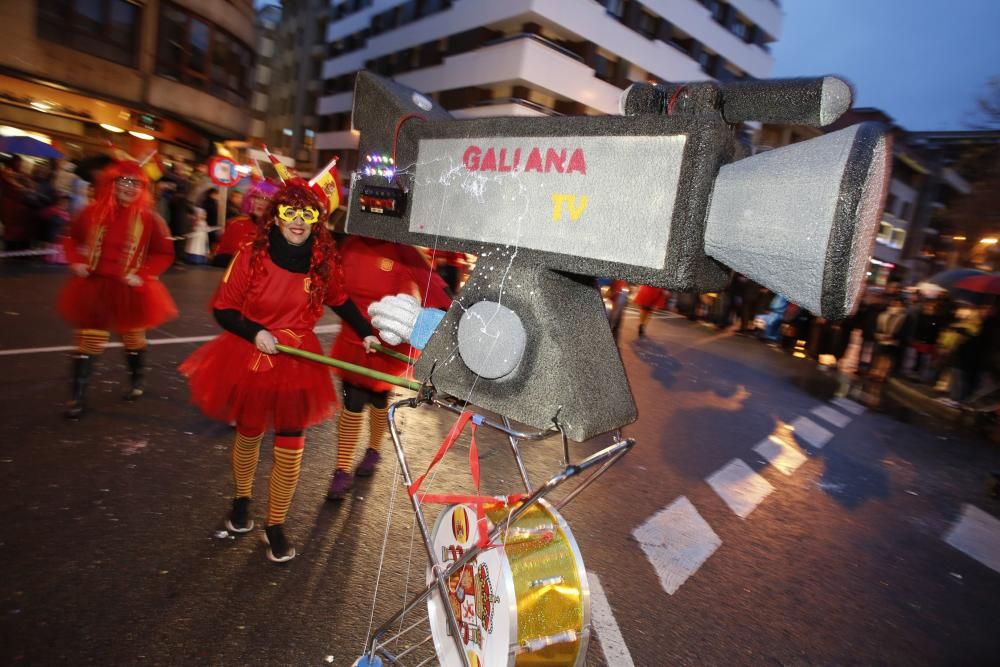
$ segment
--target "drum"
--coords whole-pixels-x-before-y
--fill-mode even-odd
[[[486,549],[448,579],[448,600],[442,601],[436,587],[428,599],[428,612],[435,648],[441,665],[448,667],[463,665],[456,644],[452,638],[443,604],[449,605],[458,621],[463,649],[472,667],[584,666],[590,631],[590,604],[588,583],[581,555],[567,523],[551,505],[542,499],[497,537],[498,546]],[[460,504],[447,507],[437,519],[432,534],[436,555],[447,566],[477,544],[478,536],[475,507]],[[494,521],[502,521],[508,514],[506,507],[486,512],[492,530]],[[427,582],[434,580],[428,568]]]

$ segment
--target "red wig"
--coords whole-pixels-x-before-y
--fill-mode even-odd
[[[296,208],[314,207],[320,212],[318,221],[311,226],[312,250],[308,273],[309,283],[309,309],[321,315],[328,286],[335,270],[339,270],[340,264],[334,240],[324,224],[327,216],[325,207],[321,204],[315,193],[303,179],[294,178],[288,180],[273,196],[252,245],[251,277],[258,271],[260,259],[268,253],[270,232],[277,223],[279,204]]]
[[[128,219],[151,207],[152,201],[149,185],[149,178],[137,162],[123,161],[114,161],[102,171],[95,180],[95,197],[94,206],[96,210],[97,220],[105,220],[119,208],[115,192],[115,181],[119,178],[132,178],[140,181],[143,187],[137,197],[125,210]]]

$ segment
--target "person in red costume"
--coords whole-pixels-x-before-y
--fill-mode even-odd
[[[421,295],[425,306],[447,310],[452,302],[444,281],[414,247],[357,236],[349,236],[340,244],[341,256],[347,278],[347,292],[363,313],[367,314],[368,306],[384,297],[410,291],[415,284]],[[371,476],[380,459],[379,448],[387,427],[388,398],[393,385],[345,371],[337,370],[342,379],[344,404],[338,419],[337,461],[326,497],[331,500],[342,500],[353,485],[354,476]],[[353,329],[343,328],[334,343],[331,357],[394,375],[402,375],[409,369],[405,363],[385,355],[366,355],[362,341]],[[369,428],[369,443],[363,459],[352,474],[353,457],[361,436],[361,427],[366,406],[370,406],[368,418]],[[413,350],[404,344],[392,348],[409,355]]]
[[[251,242],[256,235],[257,229],[263,220],[269,204],[279,187],[268,181],[262,180],[257,182],[249,188],[244,197],[241,206],[242,214],[227,221],[223,235],[214,250],[212,266],[227,267],[238,250],[245,243]]]
[[[321,354],[321,345],[313,330],[326,305],[332,308],[353,330],[365,352],[376,340],[366,319],[350,299],[344,285],[344,271],[333,240],[323,223],[330,203],[300,178],[290,178],[274,197],[252,244],[238,250],[212,302],[213,314],[225,332],[193,353],[179,368],[188,377],[192,401],[209,417],[236,424],[237,433],[232,451],[232,470],[236,488],[226,527],[236,535],[250,531],[254,524],[249,515],[251,492],[264,432],[271,428],[275,433],[265,532],[268,560],[285,563],[296,555],[282,531],[299,478],[304,443],[303,430],[331,416],[337,400],[330,373],[325,367],[290,355],[278,354],[277,343]]]
[[[645,327],[651,314],[655,310],[662,309],[665,305],[668,293],[663,289],[646,285],[641,285],[634,299],[634,304],[640,309],[638,331],[638,336],[642,338],[645,334]]]
[[[177,316],[177,307],[158,277],[174,260],[173,246],[166,224],[152,209],[148,178],[138,162],[118,161],[106,168],[98,178],[95,201],[84,209],[71,224],[64,243],[66,256],[72,275],[58,297],[57,312],[75,328],[75,348],[72,377],[72,397],[66,412],[68,418],[79,419],[84,412],[86,391],[95,357],[103,353],[111,331],[117,332],[123,340],[131,383],[125,399],[134,401],[143,394],[144,355],[147,343],[145,331]]]

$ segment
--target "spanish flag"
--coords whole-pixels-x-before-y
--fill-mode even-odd
[[[328,164],[309,181],[310,187],[314,190],[321,190],[329,203],[327,210],[331,212],[337,209],[340,205],[341,186],[336,166],[339,158],[335,156]]]
[[[149,179],[154,183],[163,178],[164,170],[158,151],[155,151],[142,162],[142,167]]]
[[[264,151],[269,160],[272,164],[279,178],[283,183],[286,182],[292,178],[292,176],[288,169],[278,158],[271,154],[267,147],[263,146]]]

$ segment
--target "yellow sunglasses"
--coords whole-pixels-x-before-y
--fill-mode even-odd
[[[296,218],[300,218],[305,224],[312,225],[319,221],[319,211],[315,208],[311,207],[301,208],[297,208],[286,205],[278,205],[278,212],[279,218],[283,221],[290,223],[294,222]]]

